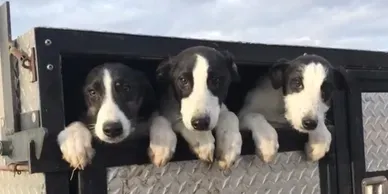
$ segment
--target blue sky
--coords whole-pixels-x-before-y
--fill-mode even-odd
[[[117,0],[109,2],[101,0],[10,0],[11,4],[13,31],[14,36],[19,35],[35,26],[44,26],[83,29],[142,34],[212,39],[274,44],[302,45],[388,51],[388,1],[380,0],[339,1],[331,0],[280,0],[276,1],[270,0]],[[5,0],[0,0],[1,4]]]

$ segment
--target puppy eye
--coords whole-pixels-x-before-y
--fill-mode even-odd
[[[188,84],[188,80],[186,78],[182,77],[179,78],[180,83],[184,84],[182,85],[187,85]]]
[[[125,84],[124,86],[123,84],[123,90],[127,92],[128,92],[132,89],[131,88],[129,85]]]
[[[298,78],[296,79],[295,80],[294,78],[293,83],[295,87],[299,88],[303,87],[302,82],[302,80]]]
[[[94,97],[96,95],[96,91],[92,89],[90,89],[89,91],[88,89],[88,94],[90,97]]]
[[[130,85],[125,83],[123,84],[120,82],[116,82],[115,85],[117,90],[122,90],[126,92],[129,92],[131,90],[131,86]]]
[[[213,77],[212,79],[211,77],[211,81],[212,85],[217,86],[218,86],[220,82],[220,78],[216,77]]]

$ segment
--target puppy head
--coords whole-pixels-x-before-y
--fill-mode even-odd
[[[84,86],[84,96],[88,109],[87,118],[93,127],[95,135],[101,140],[108,143],[118,143],[124,140],[135,128],[136,119],[140,116],[144,116],[147,114],[144,110],[148,108],[146,103],[150,103],[153,92],[151,86],[143,74],[128,67],[123,64],[117,63],[106,63],[92,69],[87,76]]]
[[[307,132],[315,129],[321,125],[324,125],[325,115],[330,106],[330,101],[332,96],[332,92],[336,89],[344,89],[345,85],[345,76],[343,72],[338,69],[333,68],[331,64],[324,58],[320,56],[311,54],[305,54],[290,61],[282,59],[277,62],[270,70],[270,79],[274,89],[282,89],[283,91],[285,106],[285,117],[294,128],[302,132]]]
[[[221,52],[213,48],[202,46],[195,46],[184,50],[175,56],[162,62],[157,69],[157,76],[159,81],[165,83],[171,87],[177,100],[180,102],[180,111],[184,125],[187,129],[200,131],[211,130],[215,127],[218,121],[221,105],[227,95],[229,86],[231,82],[239,80],[237,67],[231,54],[225,51]]]

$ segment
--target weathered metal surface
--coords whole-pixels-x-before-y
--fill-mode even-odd
[[[108,189],[108,194],[122,194],[126,193],[137,194],[149,194],[153,193],[157,194],[166,193],[178,194],[182,193],[189,194],[193,193],[198,194],[214,194],[219,193],[226,194],[249,193],[260,194],[313,194],[320,193],[320,184],[318,163],[306,162],[302,152],[287,152],[278,154],[276,160],[270,164],[264,164],[255,156],[245,156],[237,161],[232,170],[227,173],[220,171],[217,165],[208,166],[198,161],[176,162],[169,163],[165,168],[157,168],[152,165],[134,165],[130,166],[109,168],[107,177]]]
[[[31,72],[20,65],[18,65],[19,78],[20,92],[21,113],[39,110],[40,105],[39,96],[39,81],[31,83],[31,76],[32,78]],[[18,49],[22,50],[24,52],[29,56],[33,55],[31,48],[35,45],[34,30],[31,30],[17,38]],[[34,61],[37,63],[39,61]]]
[[[388,170],[388,93],[362,93],[362,106],[363,120],[364,138],[365,160],[365,166],[367,172]]]
[[[44,174],[32,174],[32,175],[27,172],[21,172],[20,174],[16,174],[12,172],[4,171],[0,171],[0,194],[45,194],[46,192]],[[4,104],[10,102],[4,102],[3,95],[3,91],[4,90],[0,89],[0,140],[8,140],[5,136],[6,134],[10,134],[14,131],[6,131],[2,126],[4,123],[3,119],[5,114],[4,111]],[[24,100],[27,98],[23,96],[22,103],[22,107],[36,107],[36,102],[34,104],[33,100]],[[19,82],[20,80],[22,83],[21,88],[29,87],[25,85],[23,80],[25,79],[23,74],[19,75],[23,79],[18,79],[18,77],[14,77],[15,83]],[[0,61],[0,88],[3,88],[2,76],[2,65]],[[25,95],[28,94],[28,98],[34,99],[36,91],[28,91],[31,93],[25,93]],[[0,157],[0,166],[6,165],[4,157]],[[26,39],[32,39],[32,37],[26,37]],[[0,26],[0,28],[4,28],[4,26]],[[19,113],[19,110],[14,110]],[[14,99],[18,101],[19,103],[19,99]],[[29,110],[35,110],[30,108]],[[35,96],[36,101],[37,100]]]

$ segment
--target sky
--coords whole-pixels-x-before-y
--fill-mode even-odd
[[[120,32],[138,34],[196,38],[231,41],[238,41],[271,44],[299,45],[370,50],[388,51],[388,1],[384,0],[279,0],[144,0],[116,0],[111,2],[100,0],[11,0],[11,16],[13,37],[20,35],[30,29],[37,26],[68,28],[103,31]],[[0,0],[1,4],[5,0]]]

